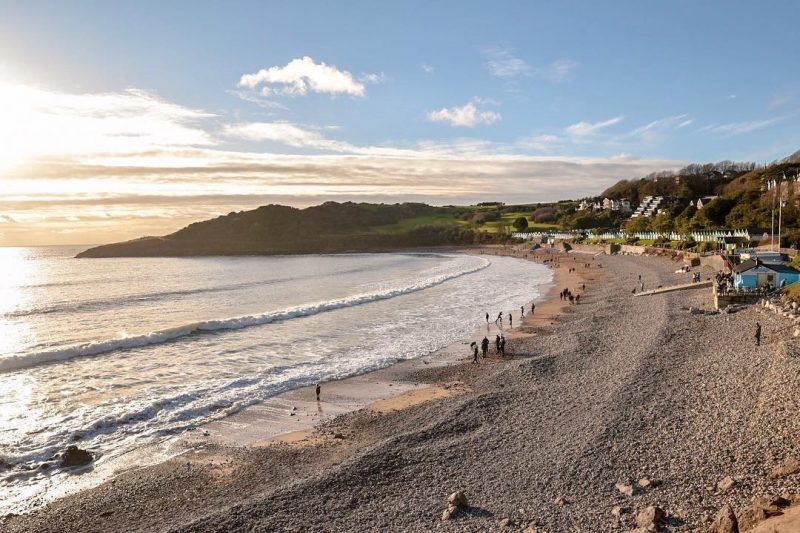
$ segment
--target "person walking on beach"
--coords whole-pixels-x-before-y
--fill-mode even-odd
[[[762,328],[759,322],[757,322],[754,336],[756,341],[756,346],[760,346]]]
[[[500,335],[497,335],[495,341],[496,351],[496,353],[499,357],[500,353],[500,344],[501,340]]]
[[[481,343],[482,356],[486,359],[488,352],[489,341],[487,337],[484,337]]]
[[[577,294],[575,297],[575,302],[577,306],[580,302],[580,294]]]
[[[504,357],[505,357],[505,348],[506,340],[504,336],[501,336],[500,344],[500,348],[501,356]]]
[[[473,341],[470,346],[473,348],[473,358],[472,363],[478,363],[478,350],[477,343]]]
[[[508,314],[509,324],[509,328],[513,328],[513,317],[511,313]]]
[[[524,306],[521,306],[521,318],[524,318],[525,314],[524,316]]]
[[[487,325],[489,324],[489,314],[490,313],[486,312],[485,317]]]
[[[531,306],[531,314],[533,315],[535,313],[535,309],[536,307],[535,303],[532,303]]]
[[[503,312],[501,311],[498,315],[497,320],[496,318],[495,323],[498,323],[499,321],[499,324],[502,328],[503,316]]]
[[[320,383],[318,383],[317,382],[315,392],[316,390],[316,401],[320,401],[320,397],[321,387]]]

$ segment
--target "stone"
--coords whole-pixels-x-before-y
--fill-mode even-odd
[[[621,493],[627,496],[633,496],[634,492],[634,488],[632,485],[623,483],[616,483],[615,486]]]
[[[508,527],[513,524],[510,518],[505,518],[501,520],[500,520],[497,527],[504,528]]]
[[[469,506],[467,498],[463,491],[456,491],[448,496],[448,503],[452,506],[459,508],[465,508]]]
[[[616,517],[621,517],[621,515],[627,513],[628,509],[624,507],[620,506],[616,506],[611,509],[611,514]]]
[[[739,533],[739,527],[737,518],[733,510],[729,504],[725,504],[718,512],[709,530],[709,533]]]
[[[449,506],[443,511],[441,519],[443,521],[447,521],[451,519],[455,514],[457,512],[458,508],[452,505]]]
[[[345,439],[345,437],[342,433],[336,432],[333,436],[334,439],[339,439],[337,440]]]
[[[736,484],[736,482],[731,476],[727,476],[721,480],[717,484],[717,488],[721,491],[726,492],[732,489]]]
[[[770,476],[773,479],[783,478],[800,473],[800,460],[794,457],[787,457],[781,464],[772,469]]]
[[[636,519],[636,525],[640,528],[646,531],[657,531],[659,525],[666,515],[666,514],[662,508],[655,506],[648,506],[637,514]]]
[[[523,533],[539,533],[539,531],[536,525],[536,523],[530,523],[523,531]]]
[[[559,496],[560,497],[556,497],[553,502],[554,504],[555,505],[560,507],[565,505],[566,504],[566,500],[563,497]]]
[[[781,496],[762,496],[754,499],[752,503],[742,512],[738,518],[738,524],[743,532],[750,529],[760,522],[770,517],[782,515],[782,509],[788,506],[791,502],[787,499]]]
[[[641,478],[638,482],[639,487],[644,488],[648,488],[652,485],[650,480],[646,478]]]
[[[85,450],[81,449],[73,445],[66,448],[62,456],[61,463],[61,467],[71,467],[84,466],[92,462],[93,458],[92,454]]]

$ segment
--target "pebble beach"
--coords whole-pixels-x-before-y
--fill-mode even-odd
[[[752,306],[733,314],[691,313],[690,309],[712,309],[711,292],[708,288],[642,296],[631,294],[640,276],[648,288],[689,282],[688,274],[675,274],[678,264],[663,257],[576,254],[530,254],[540,260],[558,258],[551,297],[509,335],[508,358],[492,356],[474,365],[465,346],[462,359],[442,364],[418,360],[389,371],[399,393],[341,410],[288,438],[237,446],[219,440],[187,445],[187,453],[153,466],[126,470],[97,487],[78,492],[25,515],[4,517],[0,529],[11,532],[164,531],[524,531],[528,533],[627,531],[701,531],[718,527],[720,511],[729,506],[744,527],[752,517],[753,500],[784,495],[786,507],[800,490],[800,482],[791,471],[792,459],[800,456],[800,346],[777,317]],[[557,291],[586,283],[579,306],[561,302]],[[313,407],[313,389],[300,389],[292,397]],[[649,507],[658,507],[660,518],[647,525],[640,516]],[[758,320],[763,328],[763,343],[757,348],[752,334]],[[457,504],[449,507],[448,496],[461,491]]]

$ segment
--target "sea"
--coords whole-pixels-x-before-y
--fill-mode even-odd
[[[381,368],[405,359],[421,357],[476,335],[488,312],[493,319],[500,311],[518,313],[521,307],[544,296],[553,280],[551,271],[540,264],[509,257],[440,253],[400,253],[243,257],[75,259],[82,247],[40,247],[32,248],[0,248],[0,513],[23,510],[74,471],[60,468],[58,455],[72,444],[90,451],[99,465],[140,446],[175,437],[206,422],[224,417],[288,390]]]

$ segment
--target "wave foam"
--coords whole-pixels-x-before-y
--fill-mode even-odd
[[[361,294],[313,304],[260,314],[204,321],[143,334],[107,340],[94,341],[58,349],[0,358],[0,372],[22,369],[42,364],[63,361],[79,357],[93,356],[124,349],[138,348],[156,344],[160,344],[198,333],[240,329],[244,328],[315,315],[321,313],[392,298],[427,289],[453,279],[485,269],[492,263],[488,259],[481,258],[482,263],[453,273],[445,273],[422,280],[408,286]]]

